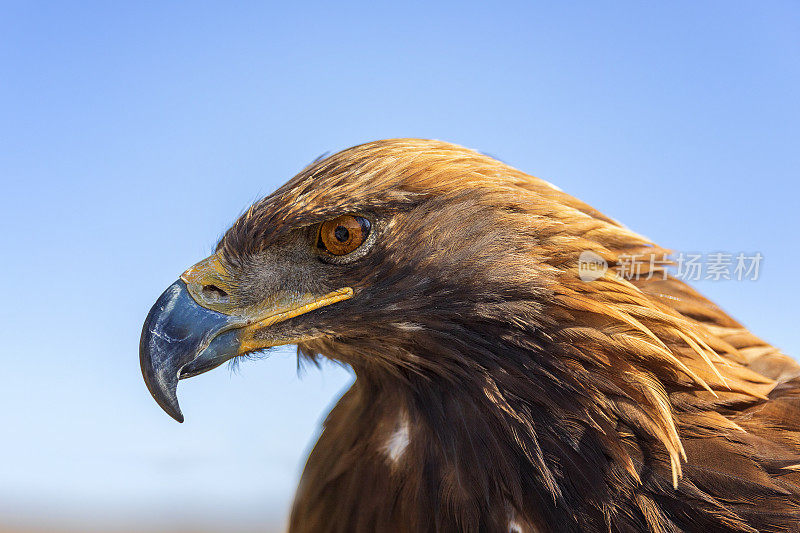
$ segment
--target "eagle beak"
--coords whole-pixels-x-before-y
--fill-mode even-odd
[[[140,364],[145,383],[154,399],[165,412],[180,423],[184,420],[177,398],[178,381],[209,371],[234,357],[269,347],[296,342],[300,339],[274,337],[263,333],[264,329],[274,324],[352,297],[353,291],[348,287],[323,295],[316,296],[310,294],[276,295],[264,305],[254,308],[238,309],[228,298],[227,285],[219,260],[213,255],[186,271],[181,278],[167,288],[152,307],[145,321],[140,342]]]
[[[184,422],[177,398],[177,383],[186,366],[202,358],[212,368],[212,360],[219,361],[213,366],[217,366],[234,355],[226,353],[234,341],[230,337],[235,330],[229,330],[229,335],[218,335],[224,330],[233,326],[233,317],[200,306],[190,295],[184,281],[178,280],[167,288],[151,309],[145,321],[140,342],[140,364],[145,383],[156,402],[175,420]]]

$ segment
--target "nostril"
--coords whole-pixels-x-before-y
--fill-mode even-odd
[[[216,302],[228,302],[228,294],[222,289],[212,284],[202,286],[202,293],[204,298],[209,301]]]

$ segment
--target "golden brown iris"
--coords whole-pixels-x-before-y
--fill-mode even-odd
[[[369,233],[371,225],[369,221],[363,217],[352,215],[342,215],[333,219],[327,221],[321,224],[318,241],[318,246],[333,255],[340,256],[348,254],[357,249],[366,239]]]

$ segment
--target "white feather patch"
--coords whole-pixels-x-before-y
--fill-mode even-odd
[[[400,460],[406,449],[410,441],[410,430],[409,423],[405,415],[401,414],[398,418],[397,424],[394,430],[389,436],[384,447],[384,451],[392,462],[396,463]]]

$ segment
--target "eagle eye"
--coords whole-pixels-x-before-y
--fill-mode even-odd
[[[351,253],[364,243],[370,233],[371,225],[370,221],[363,217],[355,215],[342,215],[333,219],[323,222],[320,226],[317,242],[318,248],[322,249],[335,256],[342,256]]]

